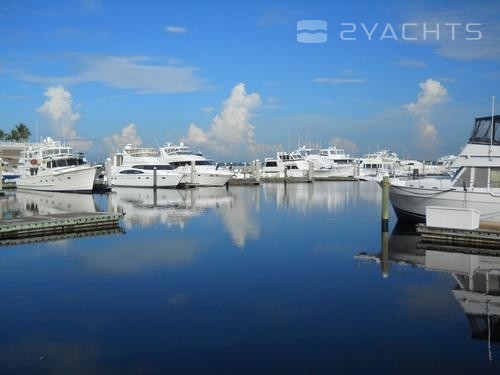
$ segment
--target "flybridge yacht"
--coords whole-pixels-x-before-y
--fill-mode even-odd
[[[394,175],[398,169],[400,160],[397,154],[388,150],[381,150],[374,153],[365,154],[362,158],[359,159],[360,173],[361,176],[377,176],[381,175],[383,176]]]
[[[122,186],[133,187],[174,188],[178,185],[183,177],[183,175],[175,171],[173,167],[161,158],[159,150],[155,148],[138,148],[129,144],[124,147],[122,152],[114,155],[106,160],[106,173],[108,180],[108,184],[113,187]]]
[[[417,180],[409,180],[391,179],[390,194],[390,200],[398,216],[402,218],[420,221],[424,220],[426,206],[440,206],[476,209],[480,212],[482,221],[500,222],[500,116],[477,118],[471,135],[467,144],[451,166],[458,169],[453,178],[444,179],[428,178]]]
[[[60,142],[57,142],[50,138],[46,138],[43,143],[29,145],[23,152],[22,158],[19,160],[17,173],[19,177],[15,179],[17,189],[49,191],[70,192],[90,192],[93,187],[97,167],[89,165],[82,154],[73,152],[72,148],[64,145]]]
[[[200,153],[192,153],[190,148],[182,143],[178,145],[167,143],[160,149],[160,155],[162,160],[172,165],[176,172],[183,175],[182,184],[201,186],[224,186],[230,178],[233,177],[233,173],[227,170],[219,169],[215,161],[207,159]]]
[[[277,177],[281,178],[285,177],[285,172],[287,177],[308,177],[308,170],[299,167],[296,162],[289,159],[289,154],[283,153],[278,152],[277,157],[275,158],[265,158],[262,170],[262,177],[270,178]]]
[[[334,147],[330,147],[326,149],[320,149],[308,148],[302,146],[292,154],[299,154],[307,161],[312,161],[314,165],[314,177],[319,179],[333,177],[352,177],[354,173],[353,159],[341,149]]]
[[[346,153],[344,149],[338,148],[335,146],[333,146],[328,148],[320,150],[320,155],[325,158],[332,161],[337,164],[352,164],[354,160],[353,159],[350,154]]]

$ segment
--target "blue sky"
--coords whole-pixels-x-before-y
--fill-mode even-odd
[[[39,135],[61,138],[64,125],[66,138],[80,140],[78,145],[96,158],[101,158],[127,140],[152,146],[182,139],[209,155],[224,160],[236,160],[272,154],[278,147],[284,148],[308,141],[328,145],[332,139],[359,155],[379,147],[389,147],[403,156],[430,158],[459,152],[469,133],[474,116],[489,115],[492,95],[498,95],[500,48],[500,6],[493,2],[378,1],[354,1],[338,3],[329,1],[295,2],[178,2],[149,1],[137,2],[94,0],[70,1],[17,1],[3,0],[0,5],[0,124],[5,131],[22,120],[34,131],[37,121]],[[320,44],[297,43],[296,23],[304,19],[320,19],[328,22],[328,42]],[[355,41],[340,40],[340,31],[350,28],[341,23],[356,24]],[[440,41],[432,34],[424,41],[422,35],[423,22],[431,29],[440,24]],[[477,36],[466,32],[466,23],[481,23],[471,28],[482,32],[481,40],[465,41],[466,37]],[[416,41],[401,40],[403,23],[417,23],[410,30]],[[387,24],[391,25],[397,38],[380,39]],[[458,22],[454,41],[444,23]],[[377,24],[369,41],[362,24],[370,31]]]

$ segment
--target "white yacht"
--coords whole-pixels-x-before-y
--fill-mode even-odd
[[[327,148],[323,149],[320,150],[320,155],[332,161],[337,164],[352,164],[354,161],[350,154],[346,153],[344,149],[336,147],[337,146],[332,146]]]
[[[435,162],[428,162],[424,164],[425,173],[423,174],[430,175],[446,175],[450,176],[456,173],[456,169],[453,165],[453,162],[456,160],[457,156],[453,155],[447,155],[440,158]]]
[[[426,167],[425,163],[421,161],[412,159],[401,159],[397,167],[394,172],[396,176],[409,176],[417,174],[420,175],[427,175]]]
[[[27,145],[27,146],[18,162],[17,173],[20,176],[15,179],[17,189],[68,192],[88,192],[92,191],[97,167],[89,165],[82,154],[73,152],[72,148],[64,145],[49,138],[46,138],[43,143]]]
[[[399,167],[399,158],[397,154],[388,150],[381,150],[374,153],[365,154],[358,162],[359,164],[360,176],[385,176],[394,175]]]
[[[183,175],[182,184],[201,186],[222,186],[226,184],[230,178],[234,175],[231,171],[224,169],[218,167],[215,161],[207,159],[200,153],[196,154],[192,152],[190,148],[182,143],[178,145],[167,143],[160,149],[160,154],[163,161],[168,163],[173,166],[176,172]]]
[[[335,147],[330,147],[326,149],[321,149],[307,148],[303,146],[291,154],[300,154],[306,161],[312,161],[314,165],[314,177],[318,179],[336,177],[352,177],[354,174],[354,168],[350,155],[345,153],[342,149],[338,149]]]
[[[107,159],[105,166],[108,184],[112,187],[122,186],[131,187],[175,188],[181,182],[183,175],[175,170],[171,165],[163,160],[158,149],[154,148],[139,148],[129,144],[124,147],[122,152],[118,153]]]
[[[290,158],[290,154],[283,152],[277,152],[276,158],[265,158],[261,172],[261,176],[267,178],[274,178],[272,177],[282,178],[286,176],[289,177],[307,177],[309,172],[305,168],[304,164],[299,161],[304,159],[296,158],[299,160],[294,160]]]
[[[473,131],[468,143],[451,166],[459,169],[452,178],[425,178],[417,180],[411,180],[391,179],[390,194],[390,200],[399,218],[421,221],[425,220],[425,212],[426,206],[441,206],[477,209],[481,214],[481,221],[487,221],[500,222],[500,116],[476,118]],[[495,125],[493,130],[492,123],[492,118]]]

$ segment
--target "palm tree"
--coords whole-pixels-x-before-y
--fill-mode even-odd
[[[5,139],[8,141],[16,141],[16,142],[20,140],[20,137],[18,132],[15,129],[10,132],[10,133],[6,135]]]
[[[0,130],[0,140],[4,140],[6,136],[5,132],[2,130]]]
[[[21,123],[19,123],[19,124],[15,126],[15,130],[18,136],[18,139],[16,140],[20,140],[24,142],[31,136],[31,133],[29,129],[25,124]]]

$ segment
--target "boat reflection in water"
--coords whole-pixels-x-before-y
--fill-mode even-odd
[[[470,324],[472,338],[487,341],[489,357],[491,361],[491,343],[500,343],[500,250],[459,247],[421,242],[413,227],[398,223],[390,237],[384,239],[382,235],[382,249],[380,253],[374,256],[362,254],[355,257],[359,259],[370,259],[381,263],[382,274],[385,278],[389,275],[391,264],[409,264],[417,267],[421,267],[428,271],[450,274],[457,283],[451,291],[453,296],[464,312]]]
[[[37,215],[44,215],[64,213],[73,213],[77,212],[94,213],[98,211],[93,198],[91,194],[83,194],[59,192],[29,191],[19,190],[14,193],[9,193],[6,198],[0,200],[0,210],[3,219],[7,219]]]
[[[89,194],[84,194],[60,192],[18,190],[14,193],[9,193],[6,198],[0,200],[0,206],[1,218],[6,219],[12,219],[40,215],[40,216],[67,213],[94,213],[99,211],[96,206],[93,196]],[[0,241],[0,246],[50,241],[61,246],[66,244],[65,240],[71,239],[122,233],[122,228],[118,227],[117,228],[109,229],[70,231],[66,233],[58,233],[39,235],[32,237],[26,237],[10,239],[4,239]]]
[[[108,207],[111,212],[125,213],[124,225],[128,228],[161,224],[183,228],[192,219],[212,210],[221,217],[225,227],[231,236],[234,243],[240,247],[244,246],[247,238],[258,238],[259,232],[259,226],[254,214],[259,201],[259,188],[249,189],[234,187],[229,191],[224,187],[205,187],[185,190],[161,190],[130,188],[115,188],[108,198]]]
[[[202,214],[206,209],[225,205],[229,205],[232,201],[232,197],[228,195],[224,189],[215,188],[182,190],[166,189],[115,188],[112,193],[108,196],[110,211],[121,213],[125,213],[125,226],[129,228],[137,226],[148,226],[160,223],[169,226],[178,226],[183,228],[188,221],[193,218]]]
[[[302,212],[307,212],[313,209],[325,209],[329,212],[343,212],[349,209],[354,201],[362,201],[379,202],[381,198],[380,189],[377,183],[372,181],[368,182],[351,182],[339,181],[333,182],[321,181],[317,181],[311,184],[301,183],[277,184],[263,184],[264,200],[275,200],[278,208],[292,208]]]

